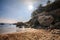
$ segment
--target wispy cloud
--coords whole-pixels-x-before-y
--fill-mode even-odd
[[[17,19],[19,21],[25,22],[31,19],[31,13],[41,4],[39,3],[46,5],[47,0],[1,0],[1,4],[0,13],[0,19],[1,17],[3,18],[1,19],[0,20],[0,22],[10,22],[8,23],[16,22]],[[4,19],[6,18],[11,18],[9,19]],[[16,19],[16,20],[12,20],[15,19]],[[53,1],[54,0],[52,0],[52,1]]]
[[[8,19],[0,18],[0,23],[16,23],[18,21],[13,19]]]

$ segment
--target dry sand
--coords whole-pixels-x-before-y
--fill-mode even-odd
[[[0,40],[60,40],[60,34],[57,32],[60,32],[60,30],[55,31],[57,30],[48,31],[43,29],[38,30],[36,29],[27,29],[30,31],[25,31],[21,32],[23,31],[14,33],[6,34],[0,34]]]

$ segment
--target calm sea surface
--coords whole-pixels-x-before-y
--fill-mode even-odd
[[[12,25],[11,23],[11,25],[7,24],[3,25],[0,25],[0,33],[9,33],[16,32],[16,25]]]

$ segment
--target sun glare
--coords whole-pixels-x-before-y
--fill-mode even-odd
[[[33,5],[28,5],[28,10],[33,10]]]

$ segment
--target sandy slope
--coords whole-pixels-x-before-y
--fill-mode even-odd
[[[54,31],[49,32],[49,31],[43,29],[40,29],[40,30],[35,30],[35,29],[34,30],[33,29],[29,29],[29,31],[24,31],[24,32],[16,32],[16,33],[11,33],[11,34],[0,34],[0,40],[60,40],[60,34],[55,33],[57,34],[53,33]],[[55,30],[56,31],[56,30]],[[52,33],[53,33],[53,34]]]

